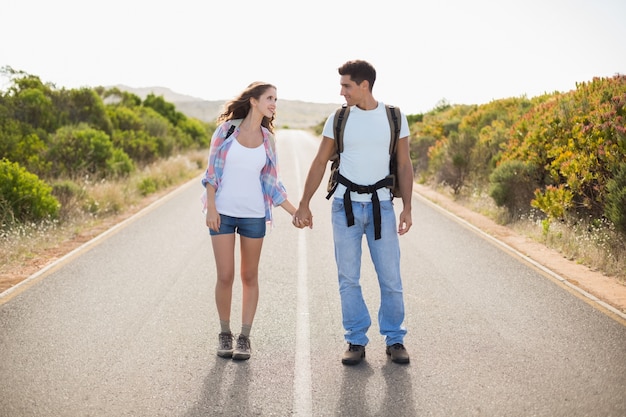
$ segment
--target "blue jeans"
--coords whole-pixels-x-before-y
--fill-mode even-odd
[[[345,338],[348,343],[366,346],[369,340],[366,334],[371,324],[371,318],[363,297],[360,282],[360,276],[363,233],[366,237],[370,254],[377,274],[381,295],[381,301],[378,313],[380,332],[385,338],[386,345],[402,343],[407,330],[403,327],[404,311],[403,291],[400,270],[400,252],[393,201],[381,201],[381,239],[375,240],[372,207],[372,202],[352,202],[355,224],[348,228],[342,198],[334,198],[332,205],[332,219],[335,254],[338,271],[338,278]]]

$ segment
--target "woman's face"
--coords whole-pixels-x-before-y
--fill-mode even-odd
[[[277,90],[273,87],[269,87],[257,100],[253,98],[252,103],[257,109],[264,116],[268,118],[272,118],[276,112],[277,100]]]

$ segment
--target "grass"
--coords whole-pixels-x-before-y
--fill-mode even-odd
[[[566,221],[548,220],[538,210],[512,220],[504,208],[497,207],[490,197],[481,192],[476,192],[471,195],[463,195],[457,202],[498,222],[505,225],[519,234],[530,238],[560,252],[567,259],[586,266],[607,276],[616,278],[621,284],[626,284],[626,237],[620,234],[610,222],[604,220],[580,219]]]
[[[626,239],[616,231],[612,223],[602,220],[583,220],[563,222],[537,218],[531,214],[513,224],[515,230],[533,238],[549,247],[557,250],[567,258],[580,264],[585,265],[608,276],[616,277],[621,283],[626,283]]]

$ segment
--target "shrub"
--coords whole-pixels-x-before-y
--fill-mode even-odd
[[[207,126],[203,125],[199,120],[195,119],[186,119],[179,124],[179,128],[184,134],[189,136],[192,140],[192,144],[189,146],[194,145],[197,147],[207,147],[210,142],[210,138],[208,134]]]
[[[159,185],[156,179],[150,177],[146,177],[148,178],[145,178],[139,183],[138,188],[142,196],[146,196],[151,194],[157,191],[159,187]]]
[[[531,202],[532,206],[539,209],[551,219],[559,219],[563,220],[568,212],[572,207],[573,193],[562,184],[556,186],[549,185],[542,193],[538,188],[535,192],[535,197]]]
[[[157,153],[159,157],[165,158],[170,156],[174,151],[176,140],[172,133],[172,127],[168,120],[150,108],[144,108],[142,112],[142,118],[144,125],[144,129],[150,137],[155,139],[157,146]]]
[[[528,211],[530,203],[533,198],[537,184],[534,178],[536,169],[533,166],[518,160],[512,160],[501,163],[489,176],[491,185],[490,195],[494,200],[498,206],[507,208],[510,214],[516,214],[524,211]]]
[[[419,175],[427,175],[429,168],[429,156],[428,151],[436,142],[435,138],[431,136],[419,136],[416,138],[411,140],[410,146],[411,152],[411,157],[413,164],[414,172]]]
[[[107,161],[107,172],[114,177],[125,177],[135,170],[135,166],[132,160],[122,149],[114,148],[111,156]]]
[[[143,131],[136,131],[130,130],[126,131],[116,130],[114,134],[113,141],[116,146],[124,150],[133,160],[143,164],[154,162],[159,156],[159,146],[156,138],[149,136],[147,132]]]
[[[76,178],[87,175],[92,175],[98,178],[104,178],[111,175],[124,175],[133,170],[131,161],[122,150],[114,148],[113,144],[108,135],[102,131],[96,130],[85,124],[80,124],[76,126],[66,126],[58,130],[51,139],[47,156],[53,165],[52,174],[56,177],[63,177]]]
[[[74,182],[69,180],[65,180],[52,185],[52,193],[60,203],[60,215],[61,219],[67,219],[81,210],[81,208],[87,196],[87,193],[85,189]]]
[[[607,187],[607,203],[605,207],[605,214],[622,234],[626,235],[626,164],[621,164],[617,173],[613,179],[608,182]]]
[[[19,164],[3,159],[0,162],[0,207],[2,220],[6,222],[17,220],[21,222],[36,221],[48,218],[56,218],[59,212],[60,205],[57,199],[51,194],[52,188],[35,175],[22,168]]]
[[[76,126],[61,127],[51,139],[47,156],[53,164],[53,173],[54,177],[68,176],[73,179],[88,174],[104,173],[107,159],[111,156],[113,147],[111,141],[106,133],[94,129],[84,124]]]

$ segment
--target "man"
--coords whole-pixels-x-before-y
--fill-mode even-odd
[[[391,133],[385,105],[374,98],[372,91],[376,76],[375,68],[365,60],[346,61],[339,69],[341,93],[350,109],[343,135],[344,149],[340,156],[339,181],[332,204],[332,226],[342,311],[342,319],[348,348],[341,359],[344,365],[357,365],[365,356],[365,347],[369,341],[366,334],[371,324],[371,318],[363,297],[360,282],[360,271],[362,236],[366,236],[372,260],[376,269],[381,291],[381,302],[378,316],[380,331],[385,338],[387,353],[395,363],[409,363],[409,355],[404,345],[404,305],[400,266],[399,236],[407,233],[412,226],[411,207],[413,172],[409,149],[409,129],[406,117],[402,112],[400,119],[401,125],[396,156],[398,171],[398,178],[403,205],[397,230],[392,196],[388,187],[375,189],[389,173],[389,148]],[[322,141],[308,173],[302,198],[293,220],[296,227],[314,226],[309,204],[324,175],[328,161],[335,152],[335,133],[333,129],[334,113],[325,122]]]

